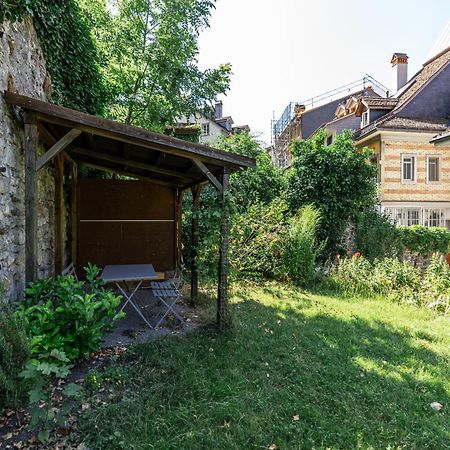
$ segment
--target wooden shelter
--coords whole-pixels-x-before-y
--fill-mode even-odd
[[[227,192],[229,188],[229,175],[233,171],[256,166],[253,159],[167,136],[66,108],[10,92],[4,92],[6,102],[23,113],[25,136],[25,192],[26,214],[25,221],[26,281],[35,280],[37,275],[37,233],[36,182],[39,170],[50,162],[54,163],[55,185],[55,273],[60,273],[64,261],[65,235],[63,227],[64,219],[64,166],[68,163],[71,173],[71,208],[73,225],[72,240],[72,259],[76,258],[77,240],[76,226],[77,214],[77,168],[79,164],[149,182],[148,187],[155,184],[173,189],[176,208],[176,226],[178,238],[180,233],[182,194],[187,190],[192,190],[194,208],[199,208],[201,186],[210,181],[220,193],[222,209],[220,254],[218,276],[218,323],[222,326],[228,321],[228,280],[229,210],[227,204]],[[192,225],[193,261],[192,265],[191,294],[195,300],[198,290],[198,277],[196,260],[198,240],[198,215],[194,214]],[[47,148],[43,156],[38,156],[39,141]],[[179,238],[176,247],[176,259],[181,259],[181,246]]]

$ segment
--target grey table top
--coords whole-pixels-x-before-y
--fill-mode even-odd
[[[100,276],[105,282],[135,281],[149,280],[153,280],[158,278],[152,264],[129,264],[125,265],[109,265],[105,266]]]

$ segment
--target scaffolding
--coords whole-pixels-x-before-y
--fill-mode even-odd
[[[301,109],[306,111],[315,107],[321,106],[339,98],[365,89],[371,87],[373,91],[382,97],[389,97],[389,89],[366,73],[363,78],[310,98],[300,102],[290,102],[284,110],[281,116],[278,120],[272,119],[271,129],[272,133],[271,139],[273,159],[276,164],[281,167],[286,167],[289,163],[289,155],[288,148],[292,139],[292,130],[291,126],[296,117],[296,108],[301,107]]]

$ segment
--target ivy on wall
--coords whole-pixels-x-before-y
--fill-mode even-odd
[[[7,20],[14,22],[20,20],[26,15],[31,15],[45,56],[48,71],[52,80],[53,92],[51,100],[55,103],[92,114],[101,114],[108,99],[108,92],[102,81],[99,68],[99,58],[97,50],[91,36],[89,25],[75,0],[0,0],[0,22]]]

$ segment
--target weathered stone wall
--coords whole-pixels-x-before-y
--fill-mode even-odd
[[[25,274],[25,213],[24,190],[24,138],[23,127],[17,120],[11,109],[0,94],[0,166],[7,169],[0,173],[0,282],[6,290],[6,300],[20,299],[23,294]],[[50,84],[42,51],[31,20],[27,19],[20,23],[12,24],[8,23],[0,24],[0,93],[9,90],[22,94],[45,100],[49,94]],[[53,267],[54,193],[53,169],[49,167],[40,171],[38,177],[38,208],[39,276],[46,276],[52,274]]]

